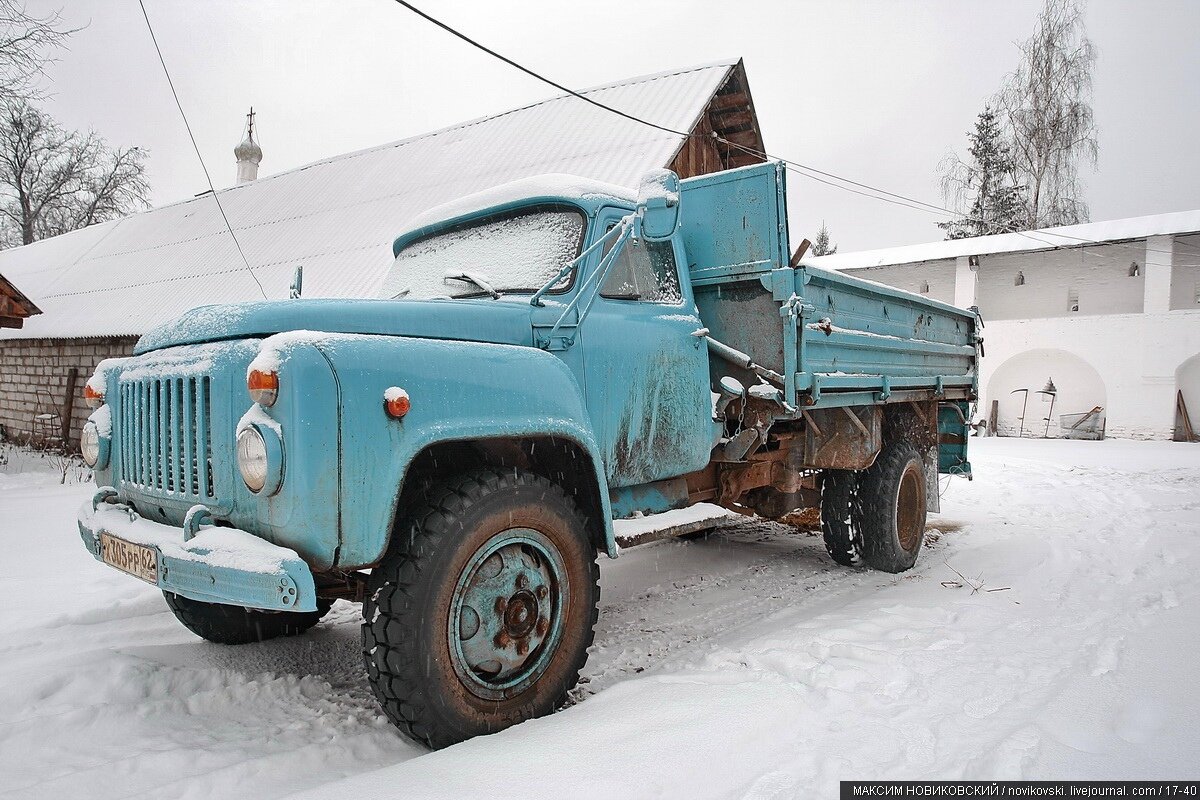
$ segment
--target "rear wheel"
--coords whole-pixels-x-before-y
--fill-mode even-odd
[[[316,612],[275,612],[200,601],[164,591],[164,596],[169,607],[182,624],[198,636],[216,643],[234,645],[265,641],[283,636],[299,635],[315,625],[329,610],[334,601],[318,599]]]
[[[387,717],[408,735],[436,749],[556,710],[576,683],[592,640],[599,592],[596,559],[581,512],[559,487],[542,477],[518,470],[480,469],[433,486],[428,502],[408,512],[397,528],[390,554],[371,572],[370,603],[364,605],[363,654],[372,688]]]
[[[893,573],[906,571],[914,565],[923,542],[927,508],[925,475],[923,461],[915,446],[907,441],[898,441],[886,446],[871,467],[862,473],[859,481],[854,516],[862,532],[862,559],[871,568]]]
[[[821,528],[827,552],[836,563],[845,566],[853,566],[861,563],[862,540],[854,508],[858,483],[858,473],[848,470],[828,470],[823,474],[821,488]]]

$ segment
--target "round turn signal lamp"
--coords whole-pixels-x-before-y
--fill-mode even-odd
[[[397,419],[403,418],[408,413],[411,408],[411,401],[407,392],[399,387],[390,387],[385,392],[384,396],[386,413],[391,416]]]

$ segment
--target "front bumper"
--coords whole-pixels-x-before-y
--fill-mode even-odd
[[[272,544],[243,530],[224,527],[205,527],[186,542],[183,529],[142,518],[127,505],[102,501],[103,490],[95,498],[82,506],[77,515],[79,531],[84,544],[96,559],[104,562],[101,533],[157,551],[156,585],[164,590],[196,600],[268,610],[302,612],[316,610],[316,590],[311,570],[295,551]]]

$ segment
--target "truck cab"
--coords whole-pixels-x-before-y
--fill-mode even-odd
[[[142,337],[132,357],[102,362],[84,391],[95,410],[84,430],[83,449],[101,487],[78,515],[82,541],[96,558],[162,588],[170,609],[196,634],[229,645],[304,632],[339,598],[362,601],[365,667],[384,713],[406,733],[436,748],[554,710],[575,682],[592,640],[598,597],[596,552],[618,556],[611,520],[707,502],[777,520],[805,506],[820,506],[829,554],[839,563],[899,571],[915,563],[939,470],[967,474],[965,420],[975,390],[976,318],[971,312],[805,265],[790,256],[782,166],[767,163],[683,182],[665,170],[648,175],[637,192],[569,176],[544,176],[510,184],[428,211],[396,239],[376,299],[298,299],[202,307]]]

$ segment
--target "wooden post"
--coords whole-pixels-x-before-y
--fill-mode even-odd
[[[1175,433],[1173,437],[1175,441],[1192,442],[1196,440],[1195,432],[1191,423],[1186,404],[1182,391],[1178,389],[1177,394]]]
[[[806,238],[801,241],[796,249],[789,262],[789,267],[795,269],[799,267],[800,263],[810,248],[811,242]]]
[[[992,400],[986,430],[988,436],[996,436],[998,421],[998,400]]]
[[[68,371],[66,393],[61,412],[61,442],[64,450],[69,448],[71,425],[73,413],[73,408],[79,370],[77,367],[71,367]]]

